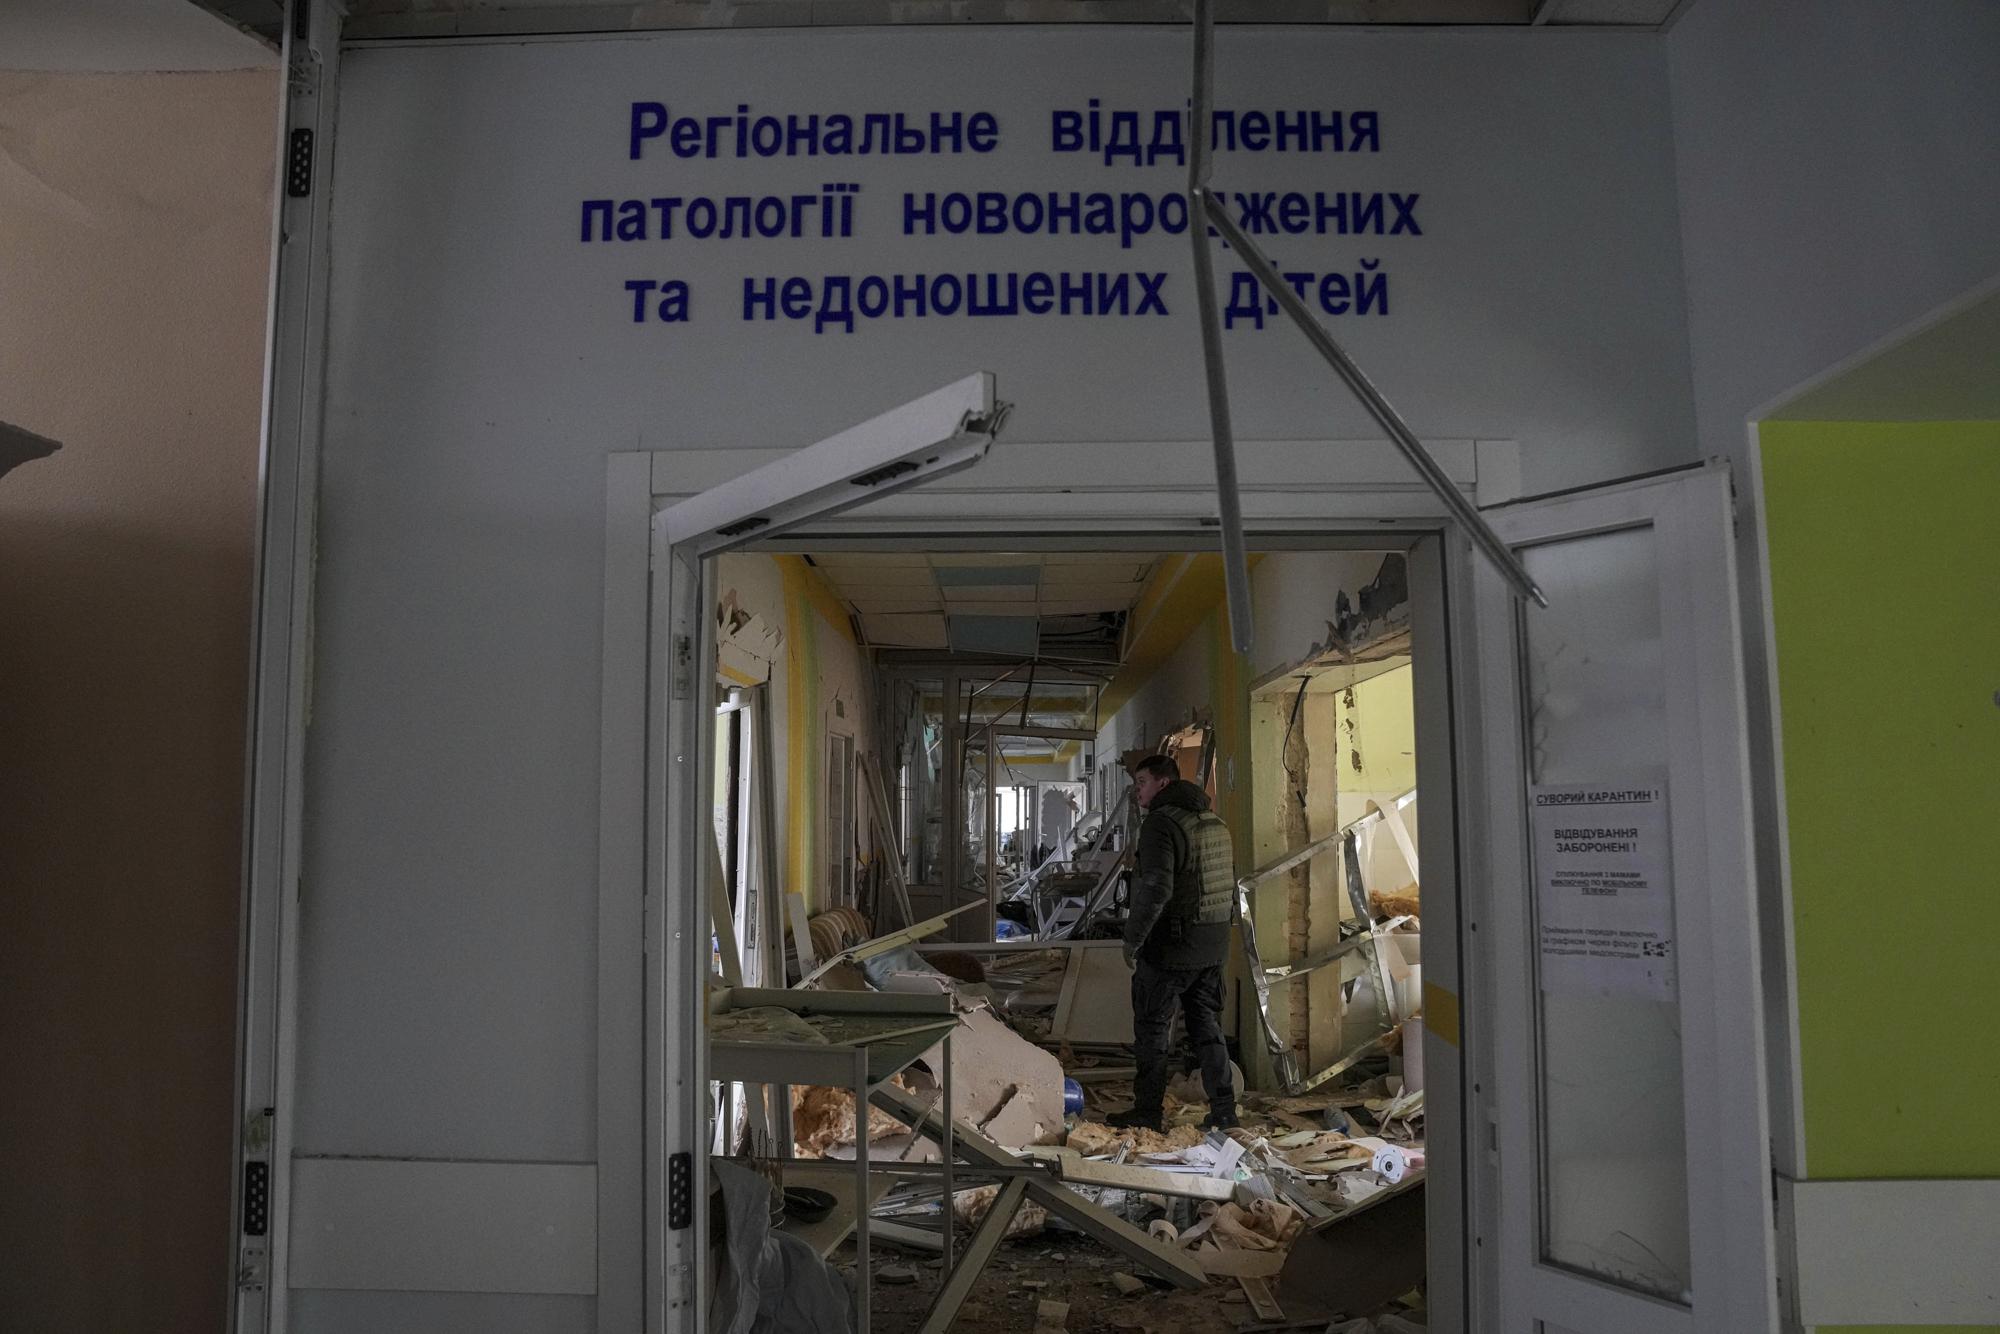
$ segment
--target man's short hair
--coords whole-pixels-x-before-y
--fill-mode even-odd
[[[1171,780],[1180,778],[1179,767],[1173,759],[1163,755],[1155,754],[1138,761],[1133,767],[1134,778],[1143,774],[1158,778]]]

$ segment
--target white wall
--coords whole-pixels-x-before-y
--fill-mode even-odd
[[[1703,0],[1689,9],[1667,39],[1697,421],[1703,451],[1743,459],[1745,421],[1754,411],[2000,271],[2000,174],[1994,165],[2000,115],[1993,74],[2000,61],[2000,6],[1973,0]]]
[[[1374,580],[1384,564],[1385,553],[1348,550],[1273,552],[1258,562],[1251,575],[1253,605],[1255,609],[1255,643],[1247,681],[1251,685],[1332,645],[1331,627],[1341,594],[1358,614],[1360,592]]]
[[[1687,11],[1667,40],[1697,426],[1702,453],[1731,458],[1753,522],[1738,523],[1737,559],[1755,812],[1774,1164],[1780,1172],[1804,1173],[1790,972],[1790,908],[1785,900],[1760,513],[1744,424],[1764,407],[2000,271],[2000,183],[1992,145],[2000,141],[2000,106],[1991,75],[2000,59],[2000,8],[1977,0],[1937,0],[1915,7],[1888,0],[1702,0]]]
[[[343,71],[335,198],[312,735],[307,758],[298,1143],[301,1152],[592,1159],[603,455],[618,450],[803,444],[976,368],[996,371],[1016,440],[1115,442],[1205,435],[1184,239],[900,236],[901,189],[1177,189],[1177,168],[1111,169],[1048,152],[1048,112],[1098,95],[1114,106],[1179,107],[1185,95],[1186,33],[1149,28],[650,34],[619,39],[352,50]],[[1421,191],[1425,237],[1291,239],[1276,250],[1285,267],[1333,268],[1376,257],[1392,272],[1390,316],[1343,320],[1340,332],[1424,436],[1519,439],[1531,488],[1581,482],[1689,458],[1691,430],[1664,62],[1656,44],[1628,37],[1229,30],[1222,36],[1221,97],[1238,105],[1380,108],[1385,149],[1378,157],[1224,156],[1231,187]],[[853,335],[739,318],[743,276],[937,272],[941,268],[1166,270],[1172,318],[882,320]],[[628,160],[628,103],[663,97],[680,112],[995,109],[1005,143],[985,158]],[[864,183],[853,239],[578,243],[581,199],[811,190],[832,179]],[[1248,438],[1343,438],[1369,429],[1292,332],[1277,328],[1229,334],[1239,430]],[[633,324],[623,280],[682,276],[695,288],[692,322]]]

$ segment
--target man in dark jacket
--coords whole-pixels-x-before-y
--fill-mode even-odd
[[[1134,1108],[1107,1118],[1113,1126],[1161,1128],[1167,1073],[1168,1034],[1176,1004],[1182,1009],[1211,1107],[1203,1126],[1226,1128],[1237,1124],[1232,1074],[1220,1024],[1223,995],[1223,970],[1232,922],[1234,863],[1230,833],[1199,786],[1181,778],[1172,759],[1155,755],[1139,762],[1133,772],[1139,807],[1147,813],[1138,833],[1132,899],[1124,934],[1124,955],[1134,972],[1132,986],[1136,1072]]]

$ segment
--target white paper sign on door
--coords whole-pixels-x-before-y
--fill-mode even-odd
[[[1550,993],[1634,995],[1669,1002],[1676,996],[1673,932],[1673,903],[1666,790],[1660,783],[1539,785],[1531,789],[1542,989]]]

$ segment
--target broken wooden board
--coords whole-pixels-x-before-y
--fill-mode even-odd
[[[1259,1318],[1268,1321],[1279,1321],[1284,1319],[1284,1311],[1266,1279],[1239,1276],[1237,1280]]]

